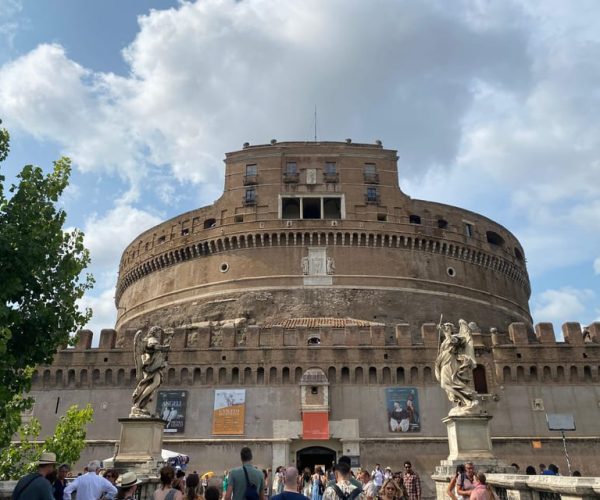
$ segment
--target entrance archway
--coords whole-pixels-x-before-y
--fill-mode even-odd
[[[296,459],[297,468],[301,471],[308,466],[313,474],[316,466],[322,466],[323,471],[331,467],[332,464],[336,462],[336,453],[334,450],[320,446],[314,446],[310,447],[304,448],[297,452]]]

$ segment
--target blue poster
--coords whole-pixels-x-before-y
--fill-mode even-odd
[[[397,388],[386,388],[386,394],[387,416],[389,431],[394,433],[409,432],[419,432],[421,429],[418,396],[418,392],[416,388],[412,387],[399,387]]]

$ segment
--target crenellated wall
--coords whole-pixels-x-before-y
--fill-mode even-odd
[[[355,325],[350,321],[342,328],[322,326],[311,328],[297,320],[294,329],[275,324],[267,328],[254,325],[205,325],[177,328],[169,355],[169,368],[164,382],[170,386],[207,385],[253,385],[298,384],[303,372],[311,366],[319,366],[326,372],[332,383],[375,384],[408,384],[425,385],[436,384],[432,370],[438,346],[437,326],[432,323],[423,324],[417,331],[408,324],[398,324],[392,332],[380,324],[365,326],[365,321]],[[535,326],[535,335],[528,331],[523,323],[512,323],[507,332],[475,333],[476,352],[486,370],[488,385],[558,383],[582,385],[600,382],[600,322],[589,325],[585,339],[580,323],[570,322],[562,326],[564,342],[556,342],[552,324],[540,323]],[[135,330],[126,330],[120,333],[112,329],[103,329],[98,347],[91,347],[93,334],[90,330],[81,330],[76,347],[59,351],[52,366],[38,368],[34,373],[33,389],[63,388],[132,387],[135,383],[132,347]],[[317,337],[319,345],[308,345],[309,339]]]

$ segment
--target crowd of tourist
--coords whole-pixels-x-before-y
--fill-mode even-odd
[[[266,470],[260,470],[252,464],[252,451],[246,447],[240,452],[241,466],[225,472],[219,486],[209,484],[207,475],[200,476],[195,472],[186,475],[184,470],[167,465],[160,469],[160,484],[148,500],[225,500],[348,500],[422,500],[421,481],[410,461],[404,461],[404,470],[395,472],[389,467],[383,469],[379,463],[370,471],[366,469],[358,469],[356,473],[352,471],[350,457],[343,456],[329,468],[316,466],[313,473],[308,467],[299,472],[295,466],[278,467],[272,475]],[[18,482],[12,495],[12,500],[71,500],[73,492],[77,494],[77,500],[135,500],[138,485],[142,483],[133,471],[120,474],[114,469],[102,469],[99,461],[93,461],[75,478],[68,479],[71,474],[69,466],[65,463],[56,468],[56,456],[52,453],[43,453],[37,463],[38,471],[24,476]],[[446,490],[447,496],[453,500],[492,500],[496,498],[494,491],[487,483],[485,473],[475,471],[474,463],[469,462],[459,465]],[[532,466],[527,466],[524,474],[559,475],[558,466],[539,464],[539,472]],[[520,471],[519,465],[512,463],[516,472]],[[574,476],[581,475],[575,470]]]

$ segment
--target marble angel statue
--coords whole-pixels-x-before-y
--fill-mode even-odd
[[[450,401],[456,406],[450,411],[450,415],[467,414],[475,410],[479,403],[476,394],[471,385],[472,371],[476,366],[475,354],[471,329],[468,323],[460,318],[458,333],[453,323],[445,323],[439,327],[443,336],[435,363],[435,375],[441,386],[446,392]]]
[[[164,372],[167,366],[167,357],[174,331],[165,331],[160,327],[154,326],[145,334],[141,330],[137,331],[134,338],[134,354],[136,369],[136,376],[138,383],[132,395],[133,404],[129,417],[141,418],[155,416],[147,407],[152,400],[154,394],[162,383]]]

